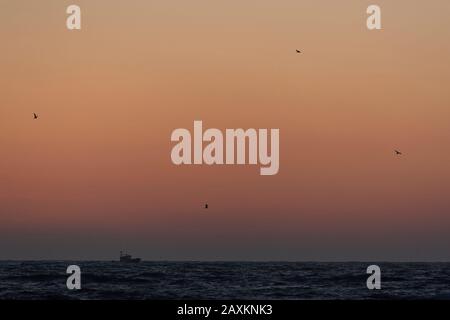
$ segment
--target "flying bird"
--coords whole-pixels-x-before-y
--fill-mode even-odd
[[[35,113],[33,113],[34,117],[34,119],[38,119],[38,115]]]
[[[399,150],[394,150],[396,155],[402,155],[402,152],[398,151]]]
[[[301,51],[297,49],[296,50],[297,53],[301,53]]]

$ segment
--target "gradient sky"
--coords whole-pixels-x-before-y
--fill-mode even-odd
[[[12,1],[0,0],[0,259],[116,259],[121,249],[146,259],[233,260],[450,260],[450,63],[450,4],[449,0],[303,1],[210,1],[78,0]],[[259,166],[174,166],[170,159],[172,129],[192,127],[194,120],[202,120],[205,128],[280,128],[280,172],[274,176],[259,176]],[[75,3],[82,7],[82,31],[66,30],[66,6]],[[366,7],[375,3],[382,7],[382,31],[369,31],[366,27]],[[393,149],[404,151],[401,157],[394,156]],[[33,111],[41,116],[33,121]]]

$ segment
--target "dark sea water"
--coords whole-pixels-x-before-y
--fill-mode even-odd
[[[29,261],[25,262],[9,261],[0,261],[0,299],[450,299],[450,263],[364,263],[357,262],[341,263],[287,262],[142,262],[138,264],[126,264],[117,262],[73,261]],[[368,290],[366,286],[366,267],[372,264],[378,264],[381,269],[381,290]],[[66,286],[67,276],[66,271],[67,265],[77,264],[81,269],[81,290],[68,290]]]

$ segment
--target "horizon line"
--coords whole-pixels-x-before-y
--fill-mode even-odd
[[[450,263],[450,260],[213,260],[207,259],[203,260],[179,259],[155,259],[151,260],[143,259],[140,262],[136,263],[121,262],[121,263],[134,265],[143,262],[197,262],[208,263],[221,262],[240,263],[244,262],[249,263]],[[31,259],[0,259],[0,262],[62,262],[66,261],[87,262],[120,262],[119,260],[101,259]]]

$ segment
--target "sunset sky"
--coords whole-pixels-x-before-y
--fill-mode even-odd
[[[450,4],[449,0],[343,1],[288,0],[198,1],[80,0],[0,1],[0,259],[117,259],[120,249],[146,259],[205,260],[450,260]],[[202,120],[204,128],[280,128],[280,170],[276,176],[260,176],[258,166],[177,166],[171,163],[171,132],[177,128],[193,129],[193,120]],[[72,32],[66,28],[66,7],[72,3],[82,7],[82,30]],[[369,31],[366,27],[366,7],[377,3],[382,9],[382,30]],[[395,157],[394,148],[404,153]]]

